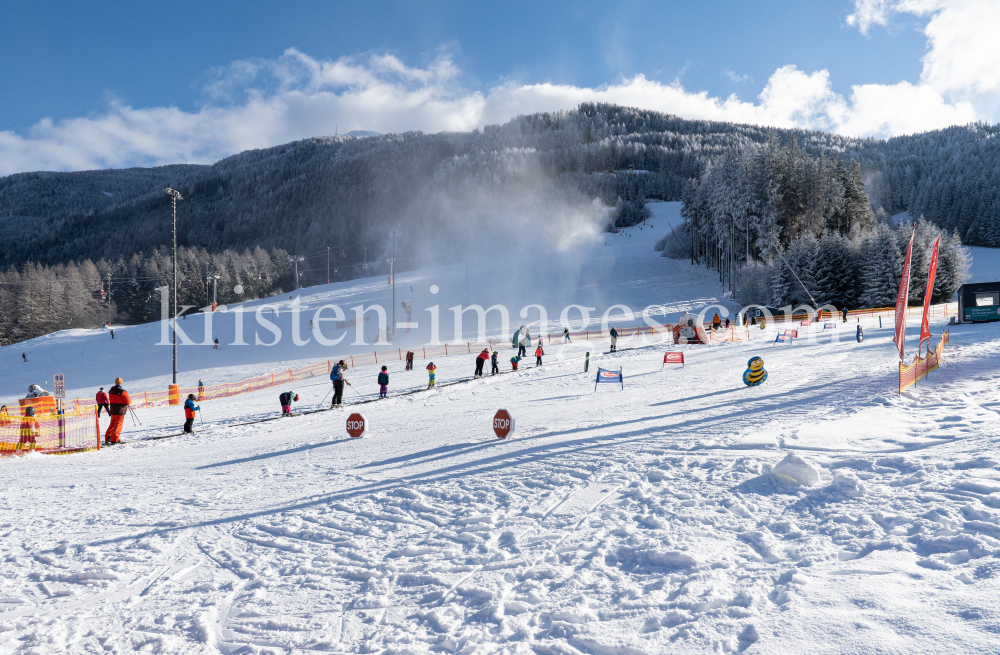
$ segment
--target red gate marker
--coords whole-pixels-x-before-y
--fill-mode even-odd
[[[359,438],[363,436],[367,429],[367,422],[365,418],[362,414],[356,412],[351,414],[347,417],[346,426],[347,432],[351,438]]]
[[[493,418],[493,429],[498,439],[505,439],[508,435],[514,431],[515,423],[513,416],[506,409],[499,409]]]

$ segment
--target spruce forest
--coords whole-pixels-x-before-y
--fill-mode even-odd
[[[240,153],[213,164],[66,173],[21,173],[0,179],[0,345],[69,327],[92,327],[107,321],[139,322],[159,319],[156,290],[171,278],[169,185],[184,194],[178,210],[180,304],[204,306],[217,279],[219,303],[266,296],[294,287],[294,257],[304,285],[326,282],[328,256],[332,281],[386,272],[385,260],[395,234],[397,267],[414,268],[431,261],[446,262],[455,248],[435,248],[435,235],[471,232],[475,220],[496,220],[473,206],[486,193],[530,198],[538,208],[538,221],[558,213],[559,204],[595,201],[612,208],[607,230],[642,222],[646,200],[684,201],[685,229],[664,239],[664,252],[714,267],[739,300],[778,306],[810,300],[851,306],[886,305],[911,228],[891,225],[890,216],[906,210],[916,218],[915,282],[935,236],[942,235],[942,259],[934,301],[947,299],[963,276],[966,263],[960,245],[1000,246],[1000,149],[995,138],[1000,127],[976,124],[885,140],[851,138],[827,133],[683,119],[663,113],[589,102],[572,111],[528,115],[468,133],[407,133],[361,137],[318,137],[271,148]],[[111,291],[111,303],[94,296],[97,290]],[[923,298],[917,283],[910,300]]]

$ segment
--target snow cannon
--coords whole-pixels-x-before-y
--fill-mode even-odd
[[[764,367],[764,363],[761,357],[756,356],[748,360],[748,367],[743,376],[744,383],[748,386],[757,386],[761,384],[766,380],[768,375]]]
[[[708,344],[709,340],[704,328],[699,319],[698,315],[684,312],[681,316],[678,324],[672,328],[674,344]]]

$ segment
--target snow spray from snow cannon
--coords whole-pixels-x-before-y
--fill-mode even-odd
[[[743,380],[746,385],[751,387],[760,385],[766,380],[768,375],[764,367],[764,362],[758,355],[748,360],[748,367],[743,376]]]

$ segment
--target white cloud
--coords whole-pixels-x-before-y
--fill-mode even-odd
[[[955,44],[972,2],[944,4],[943,0],[905,0],[891,4],[869,0],[856,0],[857,12],[849,19],[862,30],[887,21],[889,11],[908,11],[930,17],[927,30],[930,46],[920,84],[856,85],[848,99],[833,92],[827,70],[807,72],[790,65],[776,70],[754,102],[732,96],[723,99],[683,88],[679,82],[664,84],[640,75],[595,88],[547,83],[527,84],[508,83],[483,91],[464,88],[462,73],[445,54],[423,68],[409,66],[390,55],[318,60],[291,48],[279,59],[239,61],[212,72],[205,84],[206,104],[196,112],[171,107],[135,108],[113,101],[103,114],[60,121],[41,120],[24,135],[0,130],[0,174],[31,170],[72,170],[185,162],[206,164],[242,150],[271,146],[306,137],[360,129],[390,132],[421,130],[428,132],[460,131],[507,120],[519,114],[570,109],[585,101],[608,102],[662,111],[688,118],[827,130],[857,136],[887,136],[960,124],[993,115],[957,91],[990,93],[1000,88],[1000,70],[991,70],[979,58],[997,62],[996,45],[981,38],[986,27],[972,26],[975,43]]]

